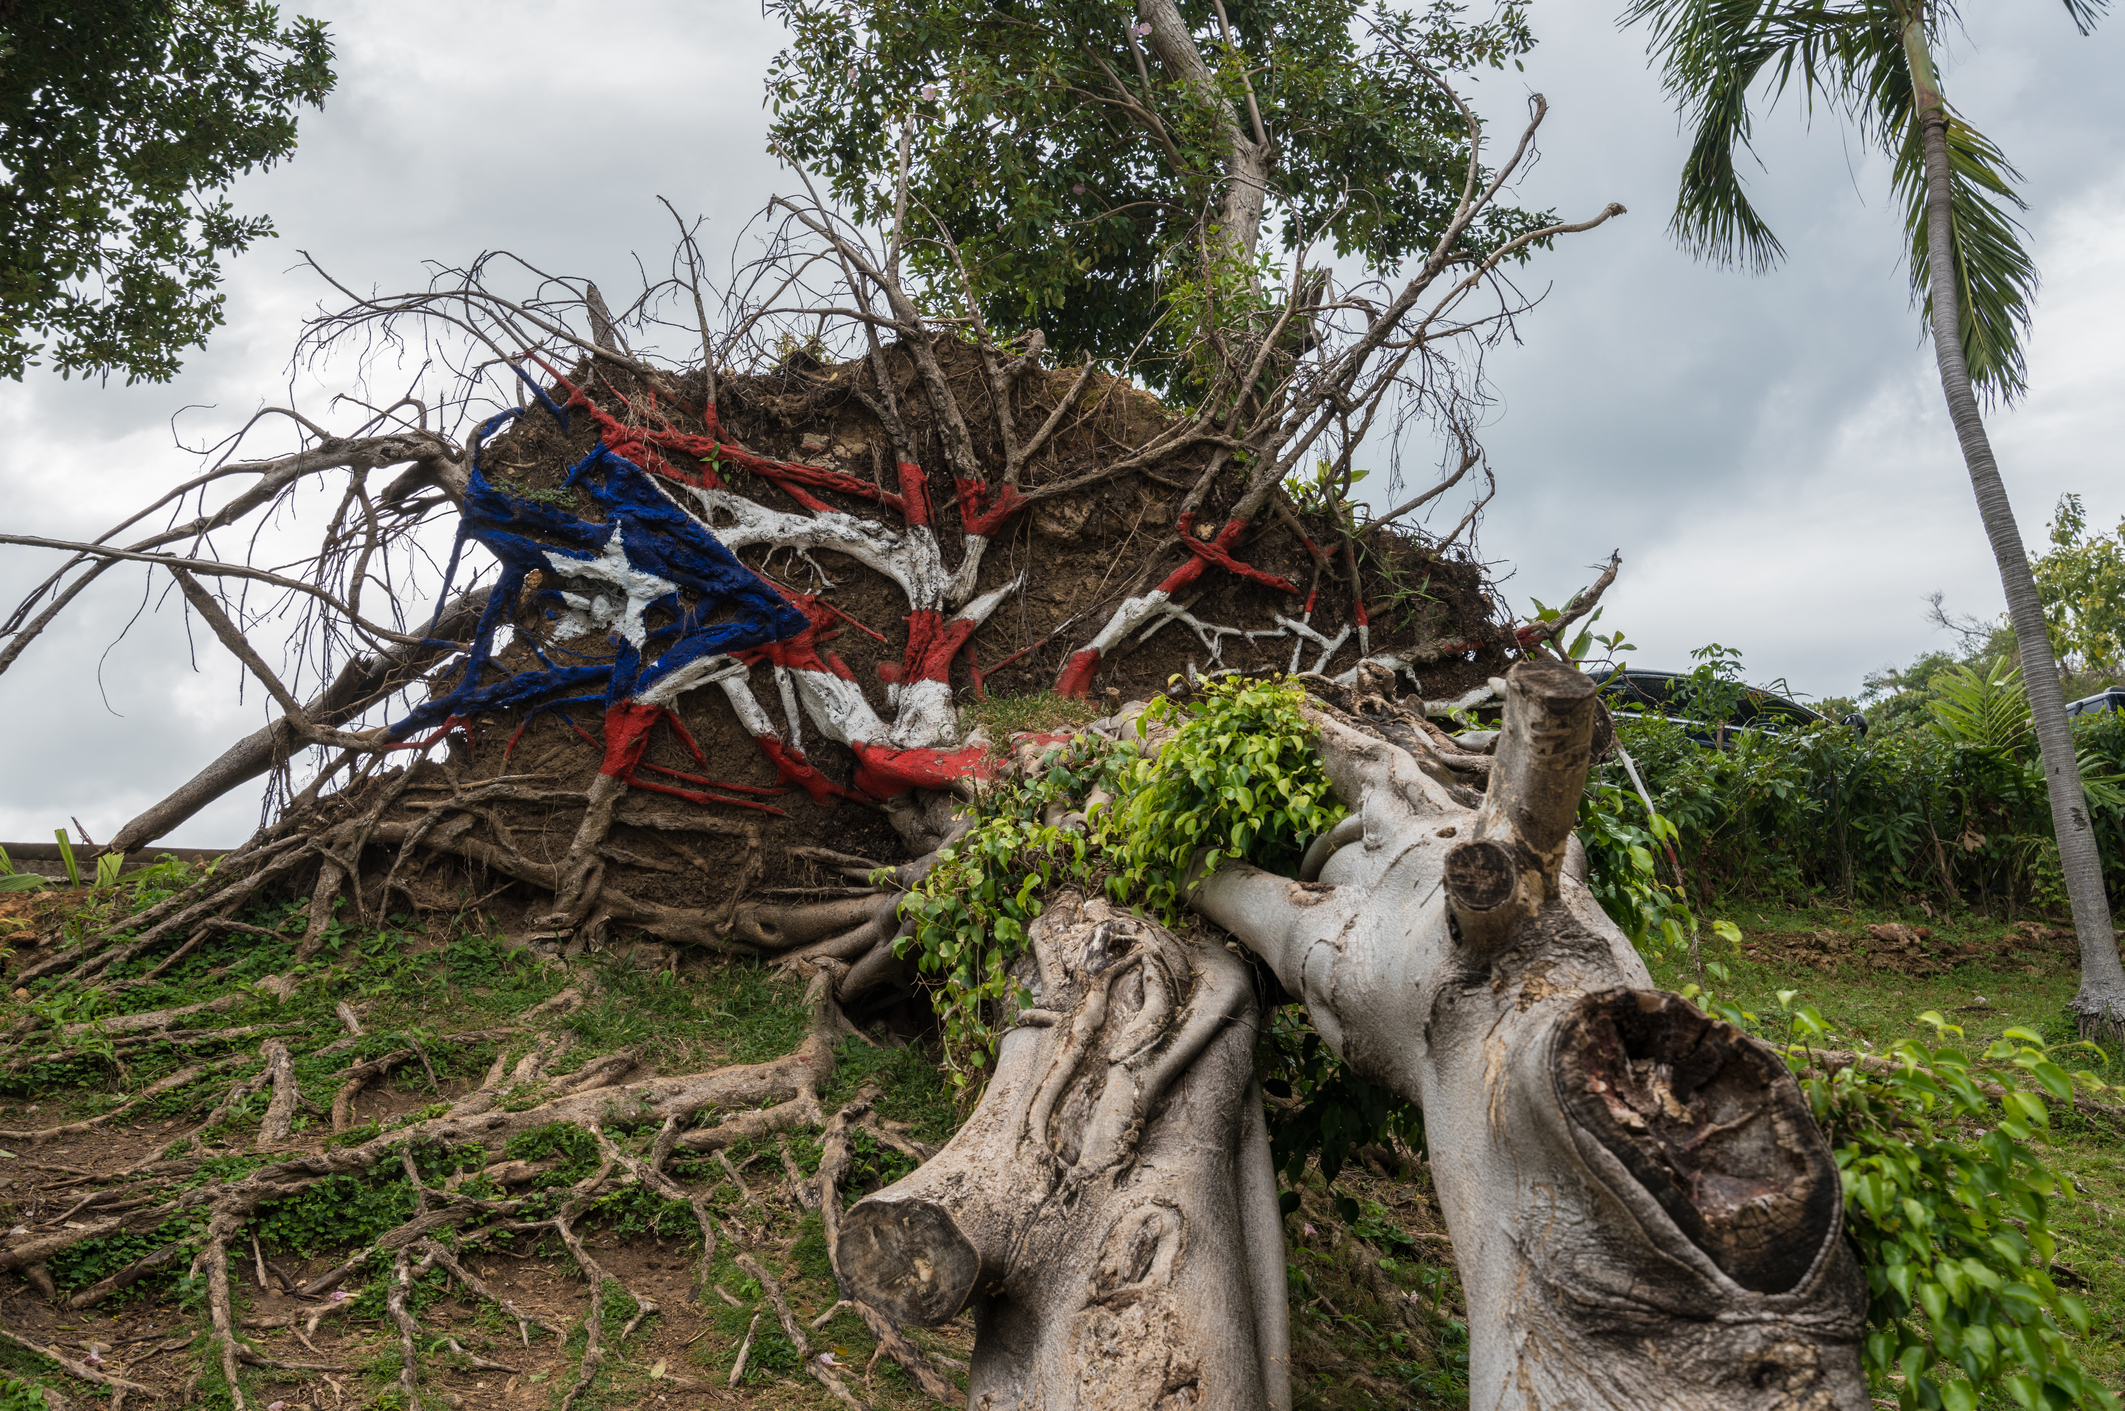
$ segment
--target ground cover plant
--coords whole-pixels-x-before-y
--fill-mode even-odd
[[[885,1184],[949,1137],[959,1115],[930,1041],[878,1028],[869,1039],[827,1029],[803,982],[751,961],[703,958],[675,967],[662,947],[596,953],[564,965],[500,943],[473,913],[333,930],[333,945],[299,989],[279,990],[306,921],[304,898],[266,898],[174,965],[126,962],[95,999],[38,980],[0,1007],[16,1048],[0,1083],[5,1203],[34,1241],[11,1263],[0,1361],[19,1381],[80,1393],[76,1375],[227,1406],[345,1394],[379,1404],[708,1404],[712,1388],[745,1405],[839,1404],[805,1369],[845,1369],[851,1389],[878,1407],[948,1398],[972,1329],[881,1335],[839,1295],[823,1235],[821,1169],[844,1200]],[[1456,1348],[1465,1345],[1436,1209],[1410,1152],[1378,1148],[1329,1195],[1316,1176],[1292,1196],[1301,1365],[1317,1406],[1358,1405],[1456,1385]],[[680,1130],[642,1121],[639,1080],[736,1064],[757,1071],[808,1047],[817,1081],[813,1123],[748,1087],[722,1124]],[[127,880],[13,900],[14,965],[197,882],[192,870],[167,864]],[[142,1194],[184,1200],[261,1177],[276,1177],[233,1240],[194,1207],[129,1221]],[[433,1135],[485,1099],[507,1124],[504,1140],[476,1148]],[[595,1123],[547,1120],[570,1095],[606,1099]],[[381,1142],[404,1154],[363,1166],[338,1160]],[[1365,1199],[1364,1235],[1336,1217]],[[664,1179],[645,1178],[662,1138]]]
[[[1803,1048],[1794,1083],[1756,1012],[1700,989],[1729,1025],[1653,988],[1647,955],[1705,956],[1738,933],[1656,870],[1680,830],[1583,781],[1598,739],[1594,686],[1553,652],[1614,577],[1516,629],[1464,538],[1487,502],[1481,357],[1527,309],[1502,270],[1623,210],[1568,224],[1506,204],[1548,110],[1536,97],[1514,142],[1492,144],[1455,82],[1525,48],[1517,11],[1474,26],[1450,5],[1405,18],[1072,4],[1009,15],[955,5],[778,6],[796,34],[773,79],[781,155],[815,162],[857,218],[808,193],[771,203],[756,258],[716,289],[685,226],[665,279],[615,316],[595,286],[486,256],[403,295],[358,296],[305,328],[302,357],[353,354],[362,420],[263,412],[190,481],[93,542],[0,535],[62,561],[7,620],[3,671],[101,574],[143,564],[269,692],[277,717],[121,831],[35,920],[11,972],[23,1217],[0,1244],[40,1321],[6,1354],[86,1382],[200,1398],[579,1404],[710,1400],[1280,1407],[1288,1381],[1309,1399],[1555,1401],[1582,1370],[1612,1403],[1740,1408],[1881,1395],[2103,1402],[2079,1358],[2077,1305],[2042,1270],[2056,1176],[2033,1157],[2059,1077],[2043,1041],[2012,1033],[1980,1056],[1896,1047],[1892,1071]],[[268,823],[209,873],[125,877],[126,859],[213,799],[267,774]],[[1385,418],[1437,433],[1437,481],[1377,517],[1354,508],[1355,454]],[[273,569],[207,557],[206,542],[322,489],[337,500],[312,553]],[[1023,158],[1064,140],[1097,236],[1020,262],[994,216],[1061,232]],[[1613,1276],[1648,1334],[1623,1348],[1577,1297],[1573,1268]],[[272,592],[310,679],[268,665],[255,593]],[[1418,199],[1387,219],[1335,171],[1358,157]],[[1437,723],[1502,697],[1495,752]],[[1662,1170],[1762,1178],[1760,1206]],[[1315,254],[1331,238],[1377,282],[1338,282]],[[1448,533],[1406,527],[1465,485]],[[421,536],[454,528],[437,582]],[[1053,690],[1023,713],[983,696]]]
[[[2020,1405],[2096,1405],[2125,1388],[2125,1341],[2117,1315],[2125,1215],[2119,1171],[2125,1148],[2125,1108],[2112,1093],[2068,1084],[2066,1066],[2114,1085],[2125,1078],[2125,1052],[2079,1039],[2059,1003],[2076,982],[2070,932],[2059,926],[1967,915],[1946,923],[1910,907],[1787,907],[1775,903],[1737,906],[1731,931],[1706,943],[1716,1008],[1776,1039],[1792,1043],[1819,1114],[1840,1136],[1848,1193],[1862,1240],[1877,1242],[1874,1319],[1881,1343],[1868,1349],[1881,1385],[1907,1405],[1971,1405],[1976,1388],[1952,1378],[1933,1384],[1897,1359],[1919,1348],[1923,1368],[1936,1347],[1952,1366],[1963,1352],[1956,1329],[1970,1322],[1982,1327],[1983,1344],[1964,1369],[1989,1363],[1995,1339],[2038,1368],[2049,1360],[2040,1339],[2023,1346],[2015,1317],[2052,1302],[2050,1327],[2072,1338],[2077,1372],[2050,1388],[2001,1376],[1997,1393]],[[1676,947],[1654,963],[1657,977],[1688,992],[1694,985],[1688,954]],[[1923,1262],[1888,1248],[1915,1231],[1925,1229]],[[1987,1288],[2010,1291],[2006,1304],[1971,1316]],[[1869,1182],[1887,1158],[1896,1190]],[[2021,1066],[2015,1098],[1993,1084]],[[1963,1282],[1956,1273],[1966,1262],[1991,1283]],[[1920,1197],[1922,1212],[1901,1210],[1906,1195]],[[1988,1248],[1954,1254],[1956,1242]]]

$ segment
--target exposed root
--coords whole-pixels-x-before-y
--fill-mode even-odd
[[[335,1094],[331,1113],[332,1129],[335,1134],[346,1131],[353,1123],[353,1101],[370,1080],[388,1074],[392,1069],[414,1057],[412,1049],[396,1051],[342,1070],[345,1081]]]
[[[432,1266],[432,1256],[425,1258],[416,1266],[409,1261],[406,1249],[400,1248],[394,1255],[392,1279],[386,1297],[386,1311],[399,1333],[401,1367],[398,1381],[409,1406],[419,1411],[423,1404],[420,1394],[419,1347],[422,1331],[418,1322],[407,1309],[407,1302],[414,1280]]]
[[[463,1265],[445,1246],[424,1238],[421,1242],[424,1260],[432,1259],[443,1267],[467,1290],[493,1304],[518,1323],[521,1342],[527,1349],[530,1345],[529,1329],[535,1326],[559,1338],[565,1338],[566,1330],[526,1312],[492,1289]]]
[[[246,1404],[237,1374],[238,1348],[227,1273],[227,1242],[224,1236],[210,1239],[193,1262],[191,1274],[196,1279],[203,1271],[207,1276],[209,1311],[221,1367],[235,1411],[246,1411]]]
[[[667,1120],[656,1141],[649,1161],[639,1160],[624,1153],[614,1144],[601,1126],[592,1130],[606,1159],[625,1168],[633,1178],[665,1198],[684,1201],[693,1212],[702,1238],[702,1247],[694,1283],[697,1290],[706,1286],[717,1244],[715,1221],[707,1207],[704,1193],[687,1190],[658,1170],[669,1147],[668,1138],[677,1132],[677,1118]]]
[[[822,1138],[822,1154],[817,1181],[817,1205],[822,1217],[826,1244],[837,1281],[842,1281],[838,1249],[842,1213],[841,1190],[847,1178],[851,1157],[848,1133],[852,1126],[864,1125],[877,1092],[868,1087],[832,1118]],[[860,1300],[851,1301],[878,1341],[880,1350],[893,1357],[929,1398],[950,1406],[964,1405],[964,1398],[953,1383],[902,1331],[890,1317]]]
[[[737,1387],[744,1375],[758,1324],[762,1315],[756,1312],[749,1323],[727,1380],[727,1386],[733,1389]]]
[[[88,1382],[110,1387],[120,1394],[131,1392],[154,1395],[153,1389],[125,1378],[101,1372],[77,1360],[66,1356],[55,1348],[41,1344],[0,1326],[0,1338],[59,1365],[72,1375]]]
[[[259,1136],[259,1145],[281,1145],[287,1141],[291,1133],[293,1116],[300,1101],[300,1091],[293,1074],[292,1056],[284,1042],[275,1039],[266,1041],[261,1050],[266,1061],[261,1079],[272,1087],[273,1094],[261,1124]]]
[[[583,1201],[579,1199],[557,1214],[550,1224],[578,1265],[590,1287],[589,1309],[584,1324],[585,1346],[576,1381],[562,1399],[560,1411],[567,1411],[590,1385],[605,1360],[603,1307],[605,1286],[608,1282],[619,1286],[636,1304],[635,1314],[623,1328],[616,1341],[624,1343],[644,1320],[661,1311],[660,1306],[646,1295],[632,1290],[597,1263],[573,1232],[573,1221]],[[613,1163],[609,1159],[594,1178],[599,1186]]]
[[[808,987],[812,1025],[797,1049],[777,1059],[681,1075],[640,1078],[633,1050],[603,1055],[560,1077],[552,1076],[574,1039],[568,1031],[542,1033],[514,1063],[503,1050],[478,1086],[443,1113],[343,1148],[288,1152],[243,1176],[186,1187],[202,1159],[150,1160],[52,1207],[45,1226],[0,1238],[0,1269],[43,1270],[46,1261],[88,1241],[164,1228],[180,1207],[200,1234],[152,1249],[66,1301],[85,1310],[146,1279],[187,1267],[205,1285],[211,1353],[237,1407],[249,1406],[237,1379],[248,1367],[320,1372],[346,1370],[308,1342],[322,1320],[357,1302],[341,1285],[382,1263],[385,1324],[393,1338],[399,1392],[410,1407],[437,1404],[426,1348],[433,1339],[414,1306],[413,1289],[434,1267],[514,1321],[524,1348],[534,1326],[564,1341],[571,1330],[512,1301],[468,1267],[467,1252],[502,1237],[556,1236],[584,1277],[592,1302],[581,1324],[586,1343],[561,1403],[573,1408],[660,1306],[647,1290],[629,1286],[590,1251],[577,1226],[592,1205],[631,1184],[685,1205],[702,1240],[691,1283],[709,1291],[712,1263],[727,1249],[754,1279],[812,1378],[842,1405],[864,1405],[834,1354],[813,1349],[762,1249],[745,1245],[751,1220],[723,1222],[711,1204],[715,1186],[679,1180],[663,1167],[676,1154],[714,1154],[748,1204],[787,1198],[739,1175],[726,1150],[738,1141],[826,1126],[817,1091],[831,1075],[835,1046],[855,1032],[834,999],[832,976],[819,974]],[[416,1201],[411,1216],[314,1275],[291,1277],[268,1259],[255,1234],[259,1215],[335,1176],[366,1172],[384,1162],[400,1167]],[[556,1124],[577,1125],[598,1143],[599,1168],[570,1188],[562,1211],[544,1219],[525,1219],[530,1192],[481,1199],[456,1188],[463,1175],[430,1185],[412,1158],[416,1147],[484,1148],[498,1157],[513,1136]],[[233,1080],[192,1135],[195,1143],[258,1093],[272,1093],[253,1150],[290,1143],[300,1095],[294,1081],[295,1051],[283,1037],[267,1037],[258,1051],[187,1066],[127,1105],[234,1069]],[[227,1255],[249,1241],[246,1276],[315,1305],[282,1313],[238,1316]],[[354,1126],[353,1103],[364,1085],[422,1058],[409,1046],[345,1068],[332,1106],[335,1132]],[[934,1398],[957,1400],[949,1379],[888,1320],[865,1308],[863,1319]],[[870,1113],[870,1093],[835,1118],[834,1201],[847,1168],[846,1132],[860,1123],[901,1149],[921,1149]],[[517,1026],[454,1035],[456,1043],[501,1040],[581,1005],[577,989],[534,1007]],[[309,1351],[305,1361],[271,1356],[245,1342],[246,1329],[282,1329]],[[535,1178],[541,1163],[490,1160],[484,1171],[498,1183]],[[633,1300],[634,1314],[615,1329],[603,1301],[615,1283]],[[356,1043],[362,1019],[349,1008],[338,1016],[348,1035],[309,1052],[327,1053]],[[456,1347],[460,1365],[500,1370],[505,1366]],[[806,1181],[797,1202],[807,1206],[823,1196]],[[690,1125],[711,1111],[728,1114],[715,1125]],[[156,1023],[181,1022],[181,1009],[157,1013]],[[648,1140],[622,1141],[621,1130],[648,1131]],[[96,1177],[70,1171],[58,1188]],[[511,1111],[518,1093],[544,1099]]]
[[[764,950],[779,951],[799,947],[873,922],[881,912],[890,912],[897,901],[896,896],[872,894],[788,907],[751,903],[739,907],[734,928],[740,936]]]
[[[306,932],[296,951],[296,960],[300,963],[311,961],[323,948],[332,918],[334,905],[347,874],[336,857],[327,852],[321,858],[318,874],[311,893]]]
[[[19,1130],[0,1130],[0,1139],[38,1145],[60,1137],[93,1131],[131,1113],[141,1105],[164,1093],[186,1086],[211,1073],[224,1070],[248,1061],[248,1055],[237,1055],[212,1062],[194,1065],[172,1074],[152,1084],[118,1107],[92,1118],[51,1128]]]
[[[757,1282],[782,1327],[785,1337],[795,1349],[807,1372],[838,1400],[848,1405],[860,1408],[864,1405],[847,1386],[829,1354],[813,1354],[803,1324],[795,1317],[779,1282],[750,1252],[741,1249],[734,1257],[738,1266]]]

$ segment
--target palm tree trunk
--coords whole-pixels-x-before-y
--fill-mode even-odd
[[[2002,581],[2039,743],[2063,874],[2079,942],[2082,984],[2070,1005],[2084,1034],[2104,1028],[2115,1036],[2125,1025],[2125,972],[2114,933],[2092,823],[2080,783],[2077,759],[2038,589],[1983,424],[1966,363],[1961,333],[1959,272],[1954,253],[1946,108],[1916,14],[1905,27],[1905,50],[1912,74],[1926,179],[1931,311],[1934,345],[1943,390]]]

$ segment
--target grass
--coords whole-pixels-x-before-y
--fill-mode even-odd
[[[98,1113],[190,1062],[257,1051],[262,1033],[189,1047],[120,1048],[115,1016],[239,995],[234,1006],[188,1021],[205,1030],[281,1026],[307,1103],[328,1113],[343,1066],[417,1044],[428,1063],[409,1062],[363,1097],[364,1126],[342,1141],[368,1138],[477,1084],[494,1057],[520,1057],[536,1039],[530,1029],[492,1041],[453,1042],[452,1034],[510,1027],[530,1007],[573,985],[590,997],[551,1027],[574,1040],[559,1073],[624,1048],[660,1074],[772,1059],[796,1047],[808,1021],[800,989],[757,963],[691,957],[674,969],[639,970],[620,948],[570,969],[507,948],[472,915],[343,927],[295,997],[282,1001],[259,982],[289,972],[306,904],[284,899],[254,905],[241,919],[282,936],[225,935],[208,942],[163,978],[110,999],[73,996],[61,981],[36,984],[26,1000],[0,993],[0,1031],[37,1016],[10,1056],[22,1066],[0,1078],[0,1124],[21,1126]],[[1440,1215],[1422,1167],[1397,1177],[1350,1166],[1331,1193],[1311,1175],[1286,1226],[1300,1406],[1318,1411],[1386,1405],[1465,1406],[1466,1328]],[[1779,1013],[1779,991],[1795,991],[1859,1047],[1889,1044],[1931,1009],[1964,1026],[1974,1046],[2017,1024],[2065,1041],[2074,976],[2067,957],[1993,958],[1924,978],[1877,969],[1863,949],[1828,970],[1791,960],[1792,938],[1828,929],[1861,937],[1870,923],[1928,924],[1938,947],[1996,940],[2003,923],[1863,910],[1742,907],[1725,912],[1742,927],[1743,947],[1706,952],[1729,970],[1724,990],[1761,1015]],[[2097,1311],[2098,1328],[2081,1349],[2097,1376],[2125,1391],[2125,1131],[2067,1112],[2056,1123],[2054,1160],[2084,1191],[2058,1211],[2059,1276]],[[655,1401],[654,1367],[721,1386],[762,1300],[727,1246],[719,1250],[698,1303],[675,1300],[609,1361],[584,1404],[616,1408]],[[267,1257],[323,1268],[412,1211],[414,1194],[398,1169],[345,1175],[263,1209],[257,1226]],[[875,1084],[878,1110],[933,1145],[948,1140],[960,1117],[933,1050],[923,1043],[847,1041],[820,1098],[829,1111]],[[725,1183],[711,1197],[721,1218],[745,1223],[807,1322],[837,1301],[818,1217],[791,1201],[746,1203]],[[699,1242],[688,1209],[632,1188],[601,1200],[581,1225],[598,1254],[691,1273]],[[469,1349],[505,1360],[548,1363],[520,1379],[512,1406],[550,1404],[574,1378],[572,1362],[550,1336],[519,1349],[513,1325],[486,1312],[454,1327]],[[826,1407],[835,1404],[801,1373],[770,1312],[760,1322],[738,1401],[756,1408]],[[131,1160],[175,1123],[192,1124],[228,1090],[226,1071],[165,1095],[119,1123],[112,1156]],[[342,1321],[365,1339],[373,1404],[394,1404],[396,1367],[381,1302],[387,1266],[357,1275],[358,1302]],[[598,1163],[590,1138],[570,1127],[521,1135],[507,1155],[554,1163],[530,1188],[547,1204]],[[181,884],[182,872],[89,897],[91,910],[65,916],[80,894],[40,903],[39,928],[73,934]],[[817,1135],[795,1134],[730,1150],[756,1192],[784,1190],[783,1152],[802,1175],[817,1171]],[[93,1242],[51,1262],[61,1289],[81,1288],[155,1246],[148,1231]],[[233,1144],[185,1180],[197,1184],[243,1174],[266,1161],[241,1149],[265,1106],[261,1093],[206,1137]],[[180,1265],[167,1279],[146,1279],[102,1312],[188,1326],[197,1314],[178,1305]],[[481,1253],[510,1274],[586,1290],[549,1239]],[[906,1158],[857,1134],[850,1201],[908,1170]],[[425,1184],[463,1177],[466,1195],[498,1195],[466,1154],[424,1147],[416,1157]],[[813,1338],[861,1368],[875,1344],[858,1317],[843,1308]],[[0,1347],[0,1411],[13,1411],[24,1378],[66,1381],[27,1353]],[[897,1368],[882,1360],[865,1397],[880,1408],[923,1404]],[[1422,1319],[1399,1318],[1360,1274],[1357,1240]],[[670,1168],[683,1183],[706,1188],[723,1177],[715,1160],[682,1156]],[[918,1342],[964,1361],[971,1339],[964,1328],[912,1333]],[[348,1048],[320,1053],[345,1035],[334,1008],[343,1001],[360,1010],[366,1033]],[[2125,1062],[2114,1050],[2077,1063],[2125,1082]],[[90,1051],[58,1057],[54,1024],[89,1024],[70,1044]],[[1686,962],[1659,962],[1655,978],[1671,988],[1689,980]],[[1336,1219],[1334,1195],[1354,1196],[1362,1213],[1353,1228]],[[432,1273],[413,1303],[448,1307]],[[626,1299],[610,1291],[608,1337],[616,1336]],[[0,1188],[0,1222],[13,1223],[17,1190]],[[140,979],[156,958],[145,956],[109,978]],[[248,1301],[248,1247],[231,1260]],[[1024,715],[1009,729],[1072,723]],[[620,1137],[639,1150],[647,1133]]]
[[[1890,922],[1932,930],[1931,948],[1943,953],[1958,945],[1994,942],[2011,931],[2009,924],[1966,913],[1949,921],[1914,912],[1872,908],[1786,908],[1743,905],[1720,912],[1742,928],[1743,947],[1717,953],[1732,975],[1726,991],[1749,1007],[1769,1014],[1778,1010],[1777,991],[1794,988],[1857,1047],[1881,1045],[1913,1031],[1917,1015],[1931,1009],[1963,1027],[1970,1042],[1980,1047],[2012,1025],[2031,1028],[2055,1043],[2073,1039],[2065,1007],[2079,983],[2071,956],[2039,948],[2022,950],[2008,962],[1965,962],[1936,977],[1902,974],[1867,963],[1866,956],[1829,968],[1817,968],[1786,957],[1793,939],[1829,929],[1867,947],[1866,927]],[[1665,986],[1678,987],[1693,977],[1680,957],[1654,963],[1655,979]],[[2114,1050],[2084,1066],[2110,1064],[2105,1079],[2125,1083],[2125,1069]]]
[[[1029,695],[1012,697],[994,697],[962,707],[959,719],[964,732],[978,725],[999,749],[1006,746],[1012,734],[1021,732],[1054,733],[1076,730],[1106,713],[1089,701],[1062,696],[1049,690]]]

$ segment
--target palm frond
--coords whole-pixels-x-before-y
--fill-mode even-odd
[[[2020,670],[2003,655],[1986,664],[1983,672],[1966,665],[1953,666],[1933,678],[1934,698],[1927,703],[1935,731],[1947,742],[2010,755],[2026,747],[2034,737],[2032,717]]]
[[[2067,11],[2080,33],[2085,36],[2091,33],[2095,25],[2108,9],[2108,0],[2065,0]]]
[[[1735,149],[1750,147],[1747,93],[1753,74],[1740,74],[1724,78],[1717,89],[1707,97],[1680,181],[1676,209],[1669,228],[1676,241],[1695,258],[1714,262],[1742,264],[1761,273],[1784,259],[1784,247],[1751,203],[1736,168]]]
[[[1858,55],[1881,45],[1884,32],[1893,51],[1894,29],[1882,0],[1837,4],[1820,0],[1632,0],[1623,22],[1649,25],[1649,51],[1661,59],[1664,85],[1695,132],[1670,229],[1680,244],[1698,258],[1745,265],[1759,272],[1783,259],[1783,247],[1749,200],[1736,167],[1737,150],[1749,148],[1752,123],[1750,92],[1768,76],[1772,104],[1790,87],[1802,88],[1810,105],[1819,98],[1840,109],[1853,105],[1844,78]]]
[[[2015,189],[2022,176],[1990,140],[1967,124],[1951,108],[1946,132],[1950,172],[1950,224],[1955,263],[1953,275],[1964,356],[1973,385],[1988,401],[2012,403],[2026,390],[2025,342],[2039,277],[2024,243],[2026,231],[2010,212],[2027,208]],[[1895,185],[1905,204],[1913,299],[1930,330],[1934,289],[1921,135],[1917,123],[1907,118],[1896,154]]]
[[[1748,93],[1771,55],[1756,38],[1762,5],[1776,0],[1633,0],[1625,12],[1624,23],[1646,23],[1651,31],[1648,50],[1662,59],[1663,83],[1695,134],[1681,176],[1671,235],[1695,257],[1711,261],[1743,263],[1760,272],[1783,258],[1782,246],[1749,201],[1736,167],[1736,150],[1749,148],[1752,122]]]

